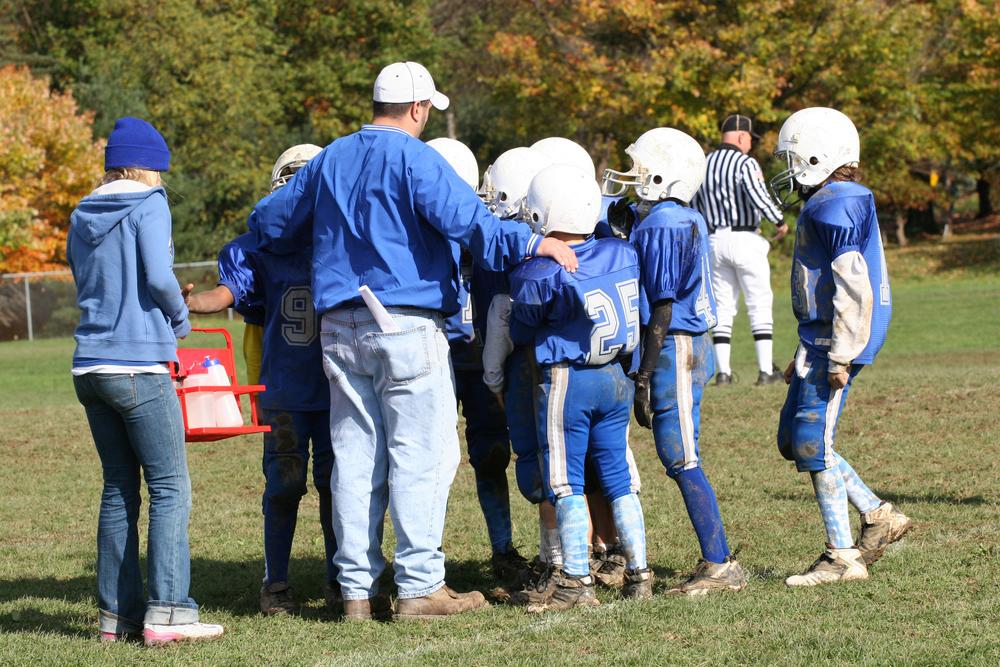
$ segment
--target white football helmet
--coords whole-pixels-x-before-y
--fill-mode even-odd
[[[519,215],[530,184],[535,175],[551,164],[551,160],[543,153],[527,147],[519,147],[503,152],[485,172],[480,194],[491,211],[500,218],[511,218]]]
[[[707,163],[704,151],[696,140],[680,130],[669,128],[655,128],[644,133],[624,151],[632,158],[632,167],[627,173],[606,169],[603,178],[603,189],[605,194],[615,196],[622,194],[631,185],[640,199],[650,201],[672,198],[689,203],[704,181]]]
[[[594,231],[602,209],[602,201],[600,189],[591,173],[577,166],[565,164],[554,164],[540,171],[532,180],[525,199],[524,215],[528,223],[536,233],[545,235],[555,231],[588,235]]]
[[[860,142],[856,127],[846,115],[832,108],[814,107],[800,110],[792,114],[781,127],[774,155],[786,163],[786,169],[771,179],[770,185],[778,200],[786,207],[794,203],[797,184],[807,191],[813,189],[824,181],[837,169],[843,166],[856,166],[860,159]]]
[[[445,137],[429,140],[427,144],[439,153],[452,167],[461,179],[470,185],[475,191],[479,181],[479,169],[477,160],[471,150],[461,141]]]
[[[533,143],[531,148],[547,155],[554,164],[568,164],[575,165],[596,175],[594,163],[589,153],[580,145],[569,139],[561,137],[549,137]]]
[[[289,148],[280,155],[273,167],[271,177],[271,188],[272,192],[286,184],[297,171],[322,151],[321,147],[311,144],[300,144]]]

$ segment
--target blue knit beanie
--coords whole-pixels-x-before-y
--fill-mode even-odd
[[[105,151],[105,171],[115,168],[138,168],[162,172],[169,171],[170,152],[163,137],[149,122],[133,117],[124,117],[117,120],[108,140]]]

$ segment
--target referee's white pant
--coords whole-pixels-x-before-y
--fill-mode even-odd
[[[738,298],[741,289],[746,303],[752,333],[755,339],[771,338],[773,331],[772,309],[773,295],[770,284],[770,270],[767,256],[770,245],[764,237],[757,232],[737,231],[722,227],[709,236],[712,270],[712,286],[716,299],[718,323],[714,331],[714,338],[731,339],[733,322],[738,310]]]

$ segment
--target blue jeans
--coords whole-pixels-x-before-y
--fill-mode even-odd
[[[366,308],[345,308],[324,313],[321,330],[325,370],[330,382],[331,399],[330,426],[335,460],[331,482],[334,512],[333,521],[338,547],[335,563],[339,570],[338,578],[345,600],[366,599],[378,593],[378,579],[386,566],[381,549],[384,515],[389,511],[397,538],[394,566],[399,598],[428,596],[444,585],[444,556],[441,545],[448,494],[460,459],[455,391],[442,315],[414,309],[388,308],[400,330],[383,334]]]
[[[189,597],[190,569],[188,530],[191,495],[180,406],[170,377],[165,374],[90,374],[73,377],[77,396],[85,410],[102,465],[104,481],[97,536],[97,574],[101,632],[140,632],[143,623],[176,624],[198,622],[198,605]],[[144,601],[138,550],[138,522],[140,503],[140,469],[146,480],[150,502],[147,552],[149,597]]]
[[[337,548],[332,526],[332,504],[330,486],[333,456],[330,438],[328,411],[288,411],[262,408],[263,422],[271,426],[271,432],[264,434],[262,466],[265,482],[263,497],[265,579],[266,583],[287,582],[289,563],[300,501],[307,492],[307,472],[312,441],[313,483],[318,493],[320,525],[323,533],[326,558],[327,581],[336,581],[336,571],[332,561]]]

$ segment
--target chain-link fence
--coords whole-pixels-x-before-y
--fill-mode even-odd
[[[0,341],[19,340],[68,336],[72,334],[79,320],[79,312],[75,300],[76,293],[70,270],[25,273],[0,274]],[[218,277],[216,261],[175,264],[174,270],[180,284],[194,283],[197,290],[208,289],[215,286]]]

